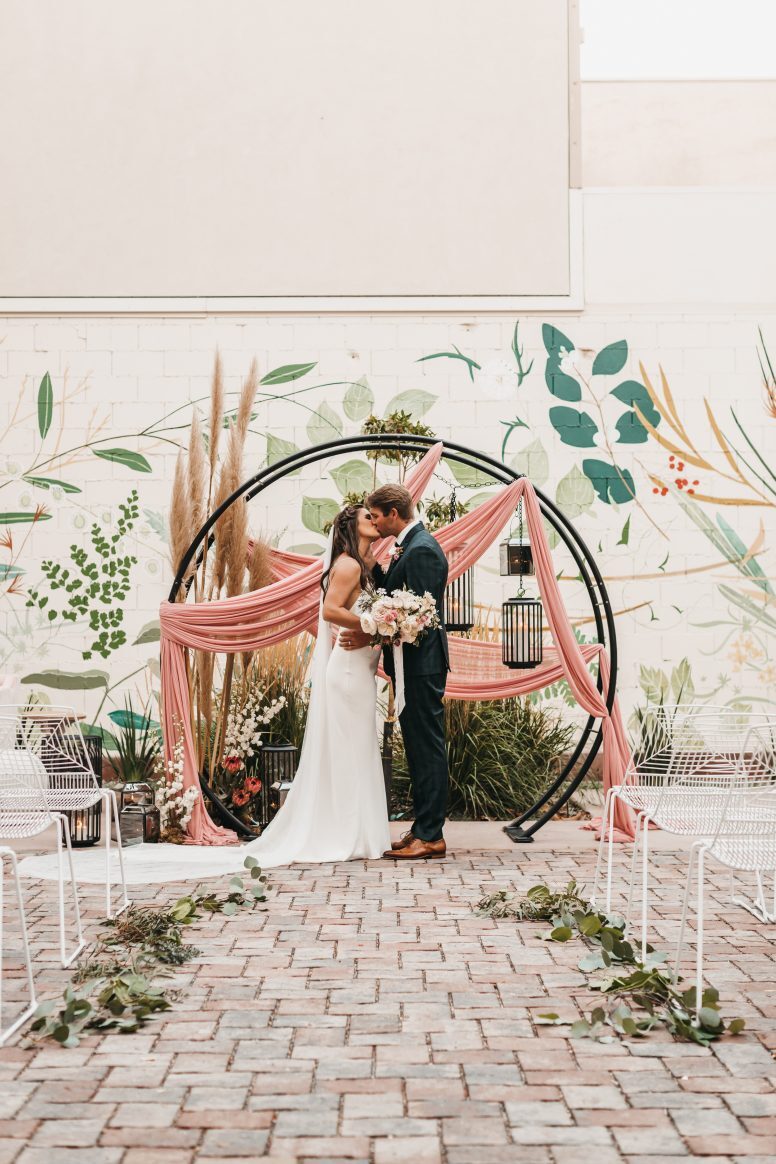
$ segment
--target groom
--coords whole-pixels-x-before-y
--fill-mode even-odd
[[[383,856],[401,860],[443,858],[446,852],[443,830],[448,796],[448,769],[444,722],[443,699],[449,663],[446,631],[443,625],[430,631],[417,645],[405,644],[403,650],[405,706],[399,718],[411,779],[415,820],[411,830]],[[387,570],[376,565],[374,572],[375,584],[389,593],[406,588],[419,595],[427,591],[434,597],[440,621],[444,612],[444,595],[448,574],[448,562],[438,543],[415,516],[413,499],[408,490],[399,485],[384,485],[369,495],[366,502],[377,530],[382,537],[395,536],[396,542]],[[354,630],[346,633],[346,646],[364,646],[370,639]],[[384,669],[395,684],[392,647],[384,650]]]

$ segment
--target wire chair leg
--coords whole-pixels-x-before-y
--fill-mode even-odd
[[[651,822],[650,816],[645,812],[642,822],[643,836],[642,859],[642,900],[641,923],[641,941],[642,963],[646,963],[647,953],[648,904],[649,848],[649,830]]]
[[[25,914],[16,855],[12,850],[5,850],[0,855],[0,955],[3,948],[3,897],[5,865],[5,858],[9,859],[14,880],[21,932],[29,999],[28,1007],[6,1029],[0,1029],[0,1047],[31,1018],[37,1008],[37,999],[35,991]],[[0,982],[2,977],[0,968]]]
[[[636,818],[634,840],[632,853],[628,895],[625,916],[624,936],[629,934],[635,883],[636,869],[638,861],[638,853],[640,842],[640,830],[644,815],[644,812],[639,812]]]
[[[57,846],[58,870],[61,962],[64,969],[73,964],[86,945],[83,935],[77,883],[75,878],[68,822],[62,814],[52,814],[57,824]],[[76,922],[77,944],[75,950],[68,956],[66,951],[65,934],[64,872],[62,861],[62,842],[64,836],[73,897],[74,912]]]
[[[616,806],[616,791],[613,791],[610,803],[610,810],[608,822],[608,839],[607,872],[606,913],[611,914],[613,868],[613,863],[614,843],[613,839],[615,810]]]
[[[679,981],[679,969],[686,927],[692,883],[693,863],[699,847],[699,841],[691,845],[688,856],[688,865],[685,892],[683,902],[679,933],[677,942],[672,979],[674,983]]]
[[[106,917],[110,919],[119,915],[132,905],[128,896],[123,857],[117,797],[114,791],[105,789],[103,793],[106,809],[106,853],[107,871],[106,892],[107,902]],[[116,828],[116,844],[118,859],[122,897],[121,903],[115,913],[112,912],[112,901],[110,871],[110,852],[111,828],[114,821]]]
[[[700,845],[698,852],[697,884],[696,933],[696,992],[695,997],[696,1017],[693,1024],[699,1027],[700,1023],[698,1015],[702,1005],[703,991],[703,964],[704,942],[704,867],[705,845]]]
[[[600,873],[602,866],[602,857],[605,846],[606,838],[606,824],[610,809],[610,803],[613,793],[613,789],[609,788],[606,793],[601,821],[601,835],[599,841],[593,886],[590,901],[594,905],[597,901]]]

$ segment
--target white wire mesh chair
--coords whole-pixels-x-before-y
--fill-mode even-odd
[[[738,778],[750,730],[755,726],[767,733],[776,732],[776,717],[765,712],[742,710],[727,707],[710,713],[703,708],[695,715],[686,719],[675,737],[674,746],[682,759],[675,774],[653,806],[638,815],[634,845],[625,924],[630,922],[639,846],[642,845],[642,871],[641,930],[642,958],[646,957],[648,904],[649,828],[653,822],[663,831],[674,835],[703,839],[714,835],[726,809],[731,784]]]
[[[72,708],[61,705],[38,705],[18,712],[18,730],[24,748],[40,760],[47,775],[46,798],[52,812],[77,812],[100,806],[105,809],[106,903],[106,918],[116,917],[132,903],[128,897],[124,868],[117,798],[113,790],[100,787],[92,767],[77,716]],[[119,871],[122,894],[118,909],[113,911],[111,867],[111,817],[115,825]]]
[[[82,930],[78,892],[74,871],[68,824],[63,812],[51,812],[46,796],[47,774],[40,759],[24,747],[19,727],[20,721],[15,717],[0,716],[0,837],[4,840],[18,840],[37,836],[54,827],[57,852],[59,929],[61,962],[64,967],[71,965],[85,946]],[[63,861],[63,842],[66,851],[72,896],[76,935],[75,948],[68,954],[66,937],[67,931],[65,912],[65,881]]]
[[[591,901],[595,903],[598,898],[604,851],[607,850],[605,910],[611,913],[614,857],[614,821],[617,803],[624,804],[637,813],[637,838],[643,815],[653,810],[670,784],[678,777],[693,771],[698,759],[694,748],[687,748],[688,724],[700,714],[724,714],[726,708],[677,703],[647,708],[641,717],[637,738],[632,741],[631,758],[622,783],[611,787],[606,794]]]
[[[693,864],[697,863],[696,926],[696,1000],[703,996],[704,917],[704,891],[705,859],[707,855],[731,871],[731,877],[737,872],[755,873],[758,893],[754,902],[734,896],[734,902],[753,913],[762,922],[776,923],[776,739],[772,726],[752,728],[746,737],[735,777],[729,784],[724,806],[712,835],[696,840],[691,849],[673,976],[678,978],[692,886]],[[763,878],[770,876],[773,896],[769,910],[766,902]]]
[[[678,836],[704,838],[713,835],[724,813],[731,784],[737,777],[749,730],[754,724],[768,730],[776,726],[776,719],[767,713],[725,707],[710,712],[702,706],[695,715],[686,717],[673,733],[672,748],[677,758],[672,775],[653,805],[642,810],[637,817],[625,924],[630,922],[633,895],[640,845],[642,849],[641,878],[642,885],[641,926],[642,957],[646,957],[647,937],[649,850],[649,829],[652,822],[663,831]]]
[[[24,906],[16,856],[13,850],[5,846],[0,846],[0,1047],[34,1014],[37,1007],[37,1000],[35,991]],[[4,940],[5,935],[4,928],[5,913],[4,888],[6,863],[9,864],[15,889],[28,995],[28,1001],[21,1014],[6,1026],[2,1026],[3,988],[2,971],[4,960],[5,947]]]

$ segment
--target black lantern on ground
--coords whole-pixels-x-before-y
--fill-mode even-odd
[[[522,568],[515,571],[508,567],[514,562],[519,565],[524,560],[524,551],[530,547],[523,535],[522,497],[518,504],[519,530],[517,539],[510,538],[501,545],[502,561],[501,574],[517,573],[519,580],[518,595],[502,604],[502,661],[505,666],[514,669],[531,669],[541,664],[543,656],[543,638],[542,634],[543,610],[540,600],[525,597]],[[532,556],[530,573],[534,573]],[[517,552],[510,558],[512,548]]]
[[[102,800],[85,808],[66,810],[64,814],[68,821],[71,843],[75,847],[88,847],[96,844],[101,840]],[[83,732],[80,736],[84,744],[87,759],[98,785],[102,787],[102,736]]]
[[[120,813],[130,806],[154,805],[154,792],[150,784],[143,782],[124,782],[117,791],[118,807]]]
[[[122,784],[116,792],[120,823],[122,848],[141,843],[157,843],[160,838],[160,812],[156,806],[153,788],[148,783],[135,781]],[[113,840],[118,841],[114,820],[111,824]]]
[[[144,843],[158,843],[160,839],[160,809],[154,805],[142,804],[130,804],[122,811],[120,819],[121,825],[122,839],[126,828],[130,837],[137,838]],[[133,840],[127,843],[138,843]]]
[[[282,805],[293,781],[296,770],[298,748],[292,745],[282,744],[264,744],[259,750],[259,773],[262,785],[259,797],[261,825],[265,826]]]
[[[469,632],[475,623],[473,574],[473,566],[446,585],[444,608],[444,623],[447,630],[455,632]],[[455,521],[457,516],[456,492],[453,490],[450,501],[450,522]]]

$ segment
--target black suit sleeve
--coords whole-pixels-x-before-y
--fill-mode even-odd
[[[423,545],[414,550],[412,554],[407,554],[404,574],[407,587],[416,594],[421,594],[427,590],[438,595],[442,592],[447,581],[448,569],[447,561],[444,555],[433,547]]]

